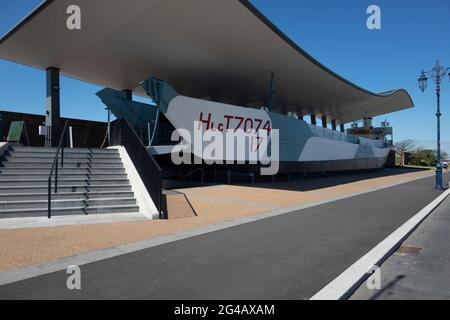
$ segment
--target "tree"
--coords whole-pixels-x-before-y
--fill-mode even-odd
[[[400,167],[401,166],[405,166],[405,153],[408,151],[412,150],[415,146],[415,141],[411,139],[406,140],[400,141],[395,144],[395,148],[396,152],[400,155],[401,159]]]
[[[437,163],[437,151],[435,150],[429,149],[417,148],[417,149],[410,151],[408,151],[412,153],[411,158],[411,162],[413,165],[424,166],[435,166]],[[448,159],[448,155],[445,151],[441,151],[441,162],[442,162]]]
[[[443,162],[447,160],[448,160],[448,153],[444,152],[446,151],[441,151],[440,154],[440,161]],[[433,150],[433,155],[435,159],[437,159],[437,150]],[[437,161],[435,160],[434,165],[436,165]]]
[[[444,161],[449,159],[449,156],[447,152],[443,151],[441,151],[441,161]],[[436,153],[437,155],[437,150]]]
[[[419,148],[413,151],[412,152],[411,163],[415,165],[422,166],[428,166],[426,167],[434,166],[436,163],[436,153],[434,150]]]

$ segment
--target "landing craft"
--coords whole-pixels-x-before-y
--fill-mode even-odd
[[[267,108],[256,109],[193,98],[181,95],[167,82],[155,78],[151,78],[141,83],[145,91],[157,104],[157,109],[153,106],[127,100],[122,92],[111,89],[104,89],[97,94],[113,113],[119,117],[126,117],[129,122],[151,123],[156,124],[157,115],[160,111],[175,129],[182,129],[190,135],[182,137],[191,144],[197,125],[201,124],[204,131],[215,131],[224,134],[228,131],[232,131],[245,133],[250,131],[265,132],[269,135],[276,128],[279,132],[279,155],[272,160],[279,162],[279,172],[285,173],[341,171],[348,170],[374,169],[383,167],[392,148],[392,141],[387,138],[392,135],[392,128],[385,125],[378,128],[373,127],[371,118],[365,118],[362,127],[354,127],[346,133],[321,127],[311,124],[294,116],[288,116],[268,111]],[[222,163],[233,161],[237,164],[251,161],[247,152],[240,157],[235,152],[235,157],[231,159],[224,156]],[[172,149],[165,146],[150,146],[154,153],[161,155],[171,153]],[[204,154],[195,150],[203,150],[205,146],[199,148],[192,144],[193,153],[195,157],[207,161]],[[228,155],[225,149],[222,155]]]

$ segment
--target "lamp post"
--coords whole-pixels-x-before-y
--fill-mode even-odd
[[[434,81],[436,86],[437,104],[437,114],[436,112],[437,120],[437,140],[436,173],[436,189],[441,190],[443,189],[442,176],[441,152],[440,135],[440,119],[441,115],[440,108],[440,100],[441,82],[445,77],[450,68],[445,68],[437,61],[435,65],[431,71],[426,71],[422,70],[422,72],[418,80],[419,82],[419,87],[423,93],[427,87],[428,77],[429,77]],[[448,73],[449,77],[450,79],[450,73]]]

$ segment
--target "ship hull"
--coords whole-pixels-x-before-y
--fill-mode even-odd
[[[158,104],[159,109],[183,139],[183,144],[191,146],[184,153],[190,154],[188,163],[174,163],[172,156],[181,152],[171,146],[151,146],[151,151],[161,161],[163,166],[178,165],[213,165],[247,171],[259,171],[259,168],[274,165],[279,168],[276,172],[287,173],[344,171],[376,169],[384,166],[391,150],[383,141],[363,138],[309,124],[302,120],[265,110],[238,106],[198,99],[179,95],[166,82],[158,82],[156,87],[150,80],[143,85],[147,92]],[[259,147],[258,141],[254,144],[255,138],[270,137],[270,142],[262,154],[260,161],[255,163],[250,151],[238,152],[239,146],[233,146],[234,151],[229,154],[230,145],[225,141],[229,132],[250,137],[250,145]],[[138,109],[145,107],[141,103],[126,100],[118,93],[111,89],[106,89],[98,93],[104,103],[113,110]],[[211,132],[223,138],[222,149],[214,151],[214,156],[204,152],[211,145],[211,140],[205,139],[195,140],[199,130],[202,134]],[[156,120],[148,118],[141,121],[152,123]],[[151,90],[158,87],[157,93]],[[147,104],[148,108],[156,108]]]
[[[175,128],[186,130],[190,136],[194,135],[195,122],[201,122],[204,126],[203,130],[218,130],[222,128],[235,131],[239,124],[233,119],[243,119],[242,123],[261,123],[259,129],[264,128],[277,129],[279,133],[279,160],[273,160],[279,164],[279,172],[284,173],[317,172],[363,170],[382,168],[385,164],[392,148],[386,147],[379,141],[364,140],[333,130],[311,125],[302,120],[261,110],[240,107],[185,97],[179,96],[170,102],[165,115]],[[236,164],[237,168],[253,171],[259,166],[240,166]],[[221,160],[248,161],[248,157],[240,158],[230,159]],[[205,155],[194,153],[195,157],[205,160]]]

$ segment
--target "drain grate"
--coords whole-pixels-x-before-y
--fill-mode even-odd
[[[400,254],[419,254],[422,250],[423,248],[418,247],[406,246],[402,246],[398,249],[397,253]]]

